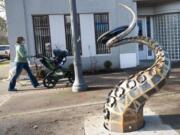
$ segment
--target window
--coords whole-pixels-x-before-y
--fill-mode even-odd
[[[173,13],[169,14],[165,14],[153,16],[153,28],[155,41],[156,39],[164,49],[168,52],[171,59],[175,61],[178,60],[180,60],[180,26],[180,13]]]
[[[110,53],[110,49],[107,48],[106,45],[101,43],[97,43],[97,40],[101,35],[109,30],[109,18],[108,13],[102,13],[98,14],[94,14],[94,17],[95,31],[96,47],[96,54],[105,54]]]
[[[147,16],[146,19],[147,32],[147,37],[151,38],[151,21],[150,16]]]
[[[51,42],[50,31],[49,20],[49,16],[45,15],[41,15],[43,16],[33,16],[33,21],[34,33],[35,43],[36,55],[42,55],[50,57],[52,55]]]
[[[137,22],[139,30],[138,32],[138,36],[146,36],[150,38],[151,38],[151,18],[152,17],[149,16],[145,17],[138,19],[138,24]],[[146,47],[143,45],[145,44],[139,43],[139,51],[145,51],[146,49]],[[151,49],[149,48],[147,48],[148,50],[147,51],[147,55],[151,57],[152,55],[153,57],[153,53]]]
[[[151,38],[152,37],[151,32],[151,17],[149,16],[147,16],[146,19],[147,33],[147,37]],[[148,48],[148,56],[152,56],[153,54],[153,53],[152,49]]]
[[[142,20],[138,20],[138,24],[137,22],[139,30],[138,31],[138,36],[143,36],[143,21]],[[141,44],[143,43],[139,43],[139,47],[138,45],[140,51],[143,51],[144,49],[143,45]]]
[[[70,15],[65,15],[65,29],[66,43],[66,48],[68,51],[70,56],[74,55],[73,54],[72,38],[71,28],[71,24]],[[80,36],[81,35],[80,32],[80,23],[79,14],[78,17],[78,35]],[[80,46],[81,51],[80,49],[80,51],[82,55],[81,42],[80,40],[80,45],[79,43]]]

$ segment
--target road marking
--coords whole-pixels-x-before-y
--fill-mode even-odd
[[[1,95],[0,98],[0,107],[6,103],[12,96],[11,94],[7,94],[5,95]]]
[[[169,126],[170,125],[163,124],[159,116],[153,112],[148,108],[146,108],[144,109],[145,119],[145,126],[141,129],[137,131],[126,133],[113,133],[106,130],[105,129],[103,126],[103,124],[104,120],[102,116],[86,117],[84,123],[85,135],[179,135],[176,131]]]
[[[2,116],[0,116],[0,119],[2,119],[18,116],[28,115],[35,114],[44,113],[48,112],[59,111],[69,109],[80,107],[90,106],[104,104],[106,103],[103,101],[99,101],[101,102],[94,102],[82,104],[74,105],[67,106],[61,107],[57,107],[53,108],[45,109],[36,110],[27,112],[16,113]]]

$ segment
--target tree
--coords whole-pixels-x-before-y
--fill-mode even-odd
[[[6,20],[4,18],[0,17],[0,32],[3,32],[5,35],[7,32]]]
[[[0,12],[5,12],[5,0],[0,0]]]
[[[0,32],[7,33],[6,24],[6,20],[4,18],[0,16]],[[0,13],[5,12],[5,0],[0,0]]]
[[[8,44],[7,33],[7,27],[6,20],[4,18],[0,17],[0,44]]]
[[[2,17],[0,15],[0,44],[8,44],[7,33],[7,25],[6,20]],[[5,13],[5,0],[0,0],[0,13],[4,13],[3,12]]]

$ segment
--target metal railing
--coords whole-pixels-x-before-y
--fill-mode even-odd
[[[50,31],[49,20],[49,16],[47,15],[44,15],[40,16],[33,16],[33,20],[34,34],[35,43],[36,55],[44,55],[49,57],[52,56],[51,39]]]
[[[97,43],[97,40],[101,35],[109,30],[109,17],[108,13],[96,13],[98,14],[94,14],[94,21],[95,29],[96,45],[96,54],[105,54],[110,53],[110,49],[107,48],[105,44],[101,43]]]

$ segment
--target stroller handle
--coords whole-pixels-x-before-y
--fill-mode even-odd
[[[39,55],[34,55],[26,56],[29,58],[42,58],[44,56],[41,54],[37,54]]]

